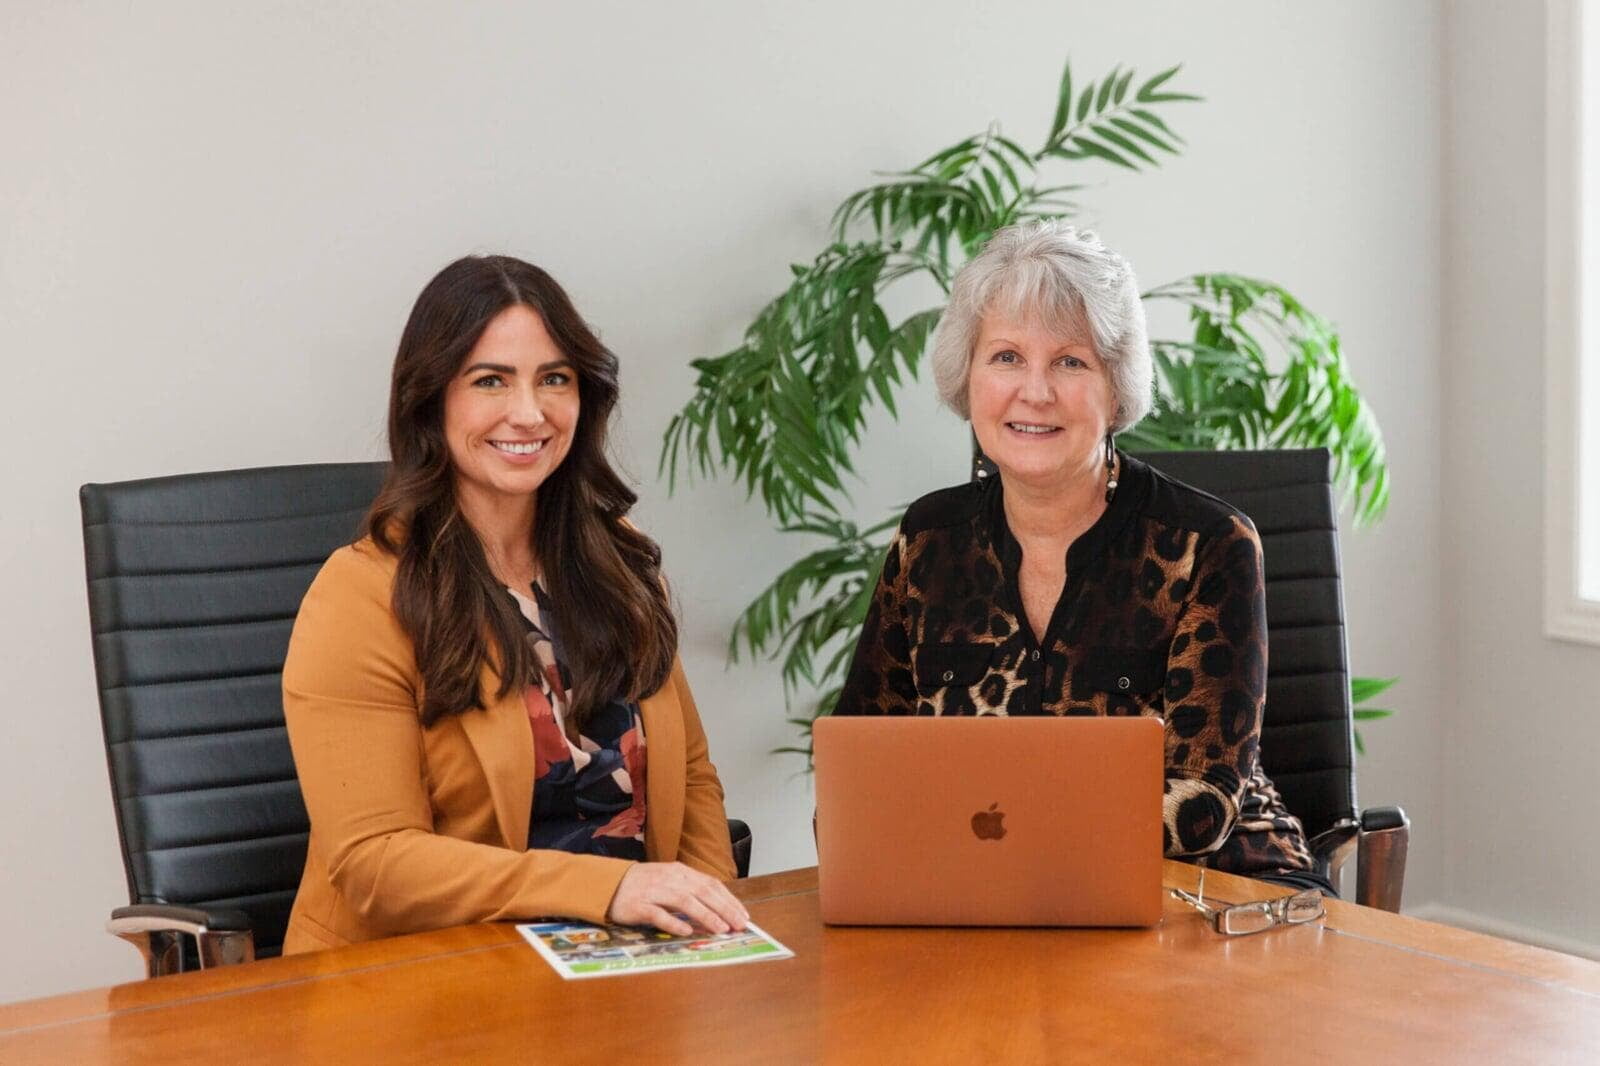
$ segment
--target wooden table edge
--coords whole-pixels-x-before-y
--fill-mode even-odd
[[[0,1005],[0,1037],[20,1031],[118,1013],[152,1009],[409,964],[456,954],[525,945],[511,922],[479,924],[426,932],[285,958],[261,960],[247,966],[184,974],[155,980],[141,980]],[[748,904],[816,890],[815,868],[802,868],[742,879],[730,885],[735,895]],[[124,1002],[109,1006],[113,991]]]
[[[126,1013],[169,1008],[291,985],[405,966],[449,956],[526,946],[511,922],[455,927],[235,967],[140,981],[0,1005],[0,1037]],[[1338,934],[1460,965],[1600,998],[1600,962],[1337,900],[1328,900],[1325,927]],[[752,877],[732,884],[735,895],[757,910],[764,901],[817,892],[816,868],[810,867]],[[1206,896],[1225,902],[1239,902],[1284,894],[1281,886],[1209,871],[1206,878]],[[1165,886],[1194,889],[1197,868],[1168,860],[1163,875]]]

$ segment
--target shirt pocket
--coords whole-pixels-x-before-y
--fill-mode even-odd
[[[971,687],[981,681],[993,657],[994,647],[990,645],[963,643],[932,643],[922,645],[915,650],[914,675],[918,692],[928,694],[950,687]]]
[[[1087,648],[1073,677],[1073,695],[1079,698],[1089,698],[1096,694],[1142,698],[1146,703],[1164,687],[1167,661],[1166,649],[1117,646],[1097,646]]]

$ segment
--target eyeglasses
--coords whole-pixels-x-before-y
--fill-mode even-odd
[[[1172,895],[1194,907],[1207,917],[1216,933],[1232,936],[1248,935],[1262,932],[1281,925],[1294,925],[1308,923],[1324,916],[1325,910],[1322,893],[1313,888],[1268,900],[1234,904],[1214,905],[1204,900],[1204,866],[1200,866],[1197,888],[1193,894],[1180,889],[1172,889]]]

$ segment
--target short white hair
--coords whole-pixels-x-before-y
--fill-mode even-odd
[[[939,321],[932,353],[934,379],[941,400],[964,419],[970,418],[968,387],[970,363],[984,317],[997,311],[1013,318],[1036,318],[1055,334],[1089,340],[1108,371],[1117,408],[1110,430],[1118,433],[1137,423],[1152,407],[1153,369],[1140,293],[1130,264],[1106,247],[1096,235],[1057,221],[1013,225],[996,233],[981,252],[957,273],[948,306]]]

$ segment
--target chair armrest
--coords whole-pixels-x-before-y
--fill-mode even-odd
[[[250,918],[242,911],[229,909],[209,909],[162,904],[136,904],[115,908],[111,913],[108,930],[119,935],[123,931],[174,931],[197,935],[207,932],[247,932],[251,930]]]
[[[199,966],[203,969],[254,960],[255,954],[250,919],[243,911],[228,909],[209,910],[200,908],[159,904],[137,904],[113,909],[106,927],[107,931],[133,944],[145,958],[148,977],[158,977],[186,969],[182,936],[194,937]]]
[[[738,877],[745,878],[749,876],[752,846],[752,832],[747,824],[738,819],[728,819],[727,823]]]
[[[1400,908],[1409,840],[1410,821],[1398,805],[1365,809],[1362,813],[1357,854],[1357,903],[1398,913]]]
[[[1308,848],[1316,864],[1316,870],[1332,883],[1337,885],[1340,872],[1350,856],[1355,851],[1361,823],[1354,819],[1344,819],[1307,841]]]

